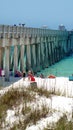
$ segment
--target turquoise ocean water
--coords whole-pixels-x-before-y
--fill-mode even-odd
[[[51,74],[55,75],[56,76],[63,77],[61,76],[67,77],[71,76],[73,73],[73,55],[71,56],[70,56],[53,65],[48,67],[48,68],[45,69],[38,73],[39,76],[41,72],[42,73],[46,76],[47,76]]]

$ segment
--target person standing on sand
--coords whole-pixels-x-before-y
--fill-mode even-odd
[[[23,82],[24,81],[26,76],[26,72],[24,70],[22,74],[23,78]]]
[[[35,81],[35,79],[32,71],[30,69],[28,72],[28,80],[31,81]]]

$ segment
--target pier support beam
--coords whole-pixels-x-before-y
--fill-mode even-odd
[[[18,70],[18,49],[16,45],[14,48],[14,73],[15,75],[15,71]]]
[[[52,65],[52,44],[53,43],[49,42],[49,65]]]
[[[40,59],[41,61],[40,56],[40,43],[38,43],[37,46],[37,71],[40,71]]]
[[[1,46],[0,48],[0,68],[4,67],[3,66],[3,59],[2,54],[3,50]]]
[[[31,45],[30,44],[26,46],[26,69],[29,70],[31,69]]]
[[[42,69],[46,68],[45,67],[44,62],[45,57],[44,52],[44,48],[43,37],[41,37],[40,50],[40,55],[41,59],[40,64]]]
[[[22,72],[24,69],[24,45],[21,45],[21,50],[20,54],[21,52],[20,57],[20,68]]]
[[[37,72],[36,65],[36,52],[35,54],[36,48],[34,43],[32,46],[32,58],[31,56],[33,63],[32,61],[32,66],[33,72]]]
[[[9,81],[9,47],[5,47],[5,81]]]
[[[46,40],[46,46],[45,44],[46,48],[46,67],[50,66],[49,65],[49,61],[48,52],[48,42]]]

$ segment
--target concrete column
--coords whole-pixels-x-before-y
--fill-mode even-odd
[[[50,61],[49,56],[49,42],[47,42],[47,58],[48,62],[47,63],[49,68],[49,59]]]
[[[71,37],[70,36],[71,47],[72,53],[73,51],[73,33]]]
[[[29,43],[26,47],[26,69],[29,70],[31,69],[31,45]]]
[[[63,58],[65,56],[65,52],[64,45],[64,40],[62,40],[62,48],[63,48],[62,50],[63,54]]]
[[[1,47],[0,48],[0,69],[1,67],[2,56]]]
[[[56,63],[56,47],[55,45],[54,52],[54,60]]]
[[[24,67],[24,45],[21,45],[21,49],[20,62],[20,68],[22,72],[25,68]]]
[[[24,47],[24,70],[26,70],[26,44]]]
[[[71,49],[71,40],[69,39],[67,43],[67,51],[68,53]]]
[[[53,64],[53,38],[51,34],[50,39],[50,53],[51,65]]]
[[[9,81],[9,47],[5,47],[5,80],[8,81]]]
[[[43,48],[45,48],[44,52],[45,50],[44,54],[45,52],[45,67],[48,67],[49,65],[49,50],[48,41],[48,37],[45,37],[45,47]]]
[[[17,45],[17,50],[18,62],[18,70],[20,70],[20,66],[22,65],[20,65],[21,55],[21,45]]]
[[[67,42],[66,37],[64,41],[65,47],[65,52],[67,55]],[[71,49],[71,46],[70,47]]]
[[[59,60],[59,42],[58,40],[57,49],[57,63]]]
[[[53,40],[52,45],[52,61],[53,65],[55,62],[54,51],[54,44],[55,44]]]
[[[14,73],[15,75],[15,71],[18,70],[18,50],[17,46],[14,46]]]
[[[51,36],[51,63],[54,64],[54,38],[55,37]]]
[[[31,68],[35,73],[36,71],[36,57],[35,46],[36,42],[36,38],[33,34],[32,36],[30,35],[29,38],[30,49],[31,55]],[[34,31],[32,30],[30,30],[30,32],[31,34],[31,31]]]
[[[62,43],[62,39],[60,42],[60,59],[64,58],[63,57],[63,50]]]
[[[71,39],[69,37],[67,40],[67,47],[66,45],[67,51],[67,55],[70,55],[72,52],[72,46]]]
[[[65,42],[66,41],[62,40],[62,45],[63,51],[62,49],[63,55],[64,58],[65,54]]]
[[[37,72],[36,65],[36,45],[34,43],[32,46],[32,58],[31,56],[32,60],[32,66],[33,72]]]
[[[37,56],[38,56],[37,59],[37,71],[40,71],[40,59],[41,61],[40,56],[40,43],[38,43],[37,46],[38,51],[36,52],[38,53]]]
[[[43,42],[44,50],[43,49],[44,57],[44,66],[46,69],[46,42]]]
[[[54,64],[56,61],[56,36],[54,36],[53,50],[54,60]]]
[[[53,64],[53,41],[51,41],[51,64]]]
[[[49,42],[49,65],[52,65],[52,44],[53,43]]]
[[[47,37],[47,48],[48,60],[48,67],[50,64],[50,52],[51,54],[50,49],[50,37]]]
[[[38,46],[39,45],[35,44],[35,50],[36,62],[36,69],[37,71],[38,63]]]
[[[63,39],[63,43],[64,55],[64,57],[67,52],[67,42],[64,36]]]
[[[46,37],[44,37],[43,40],[44,52],[44,66],[47,67],[48,67],[47,62],[48,61],[47,58],[47,44]]]
[[[44,63],[45,56],[44,53],[44,46],[43,39],[41,37],[40,49],[40,55],[41,59],[40,63],[43,70],[45,68]]]
[[[57,63],[59,60],[59,37],[57,35],[56,40],[56,59],[55,59]]]
[[[58,47],[59,53],[59,62],[62,58],[62,40],[60,40],[59,43]]]
[[[10,63],[9,61],[10,69],[13,70],[14,68],[14,46],[11,46],[10,49],[10,57],[9,55],[10,59]]]
[[[36,41],[36,47],[35,51],[36,55],[36,67],[37,71],[40,71],[40,37],[38,36],[35,41]]]
[[[5,69],[5,48],[3,46],[2,51],[2,69]]]
[[[3,65],[2,61],[3,63],[2,51],[2,47],[0,47],[0,68],[2,68],[2,63]]]
[[[60,52],[59,47],[60,41],[59,39],[58,44],[57,50],[58,62],[60,59]]]

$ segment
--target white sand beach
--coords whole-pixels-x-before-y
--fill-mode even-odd
[[[51,112],[50,116],[49,113],[46,118],[42,118],[42,119],[38,121],[36,125],[27,126],[26,130],[39,130],[40,127],[40,130],[43,130],[43,128],[47,127],[47,123],[50,124],[55,123],[65,114],[66,114],[68,121],[72,120],[73,104],[73,81],[69,81],[69,79],[64,77],[57,77],[53,79],[47,78],[42,78],[44,79],[37,77],[35,77],[35,79],[37,83],[38,88],[41,88],[42,87],[46,89],[50,92],[54,92],[56,94],[54,95],[52,94],[51,98],[48,98],[36,96],[36,104],[35,102],[31,102],[31,104],[29,104],[33,110],[33,105],[36,110],[38,105],[40,107],[41,107],[43,103],[44,104],[49,108],[50,108]],[[24,88],[22,89],[28,88],[29,85],[30,87],[30,80],[29,82],[27,77],[24,82],[22,78],[21,79],[13,83],[7,87],[6,87],[1,90],[0,91],[0,96],[1,96],[5,93],[10,89],[13,88],[18,88],[16,89]],[[18,117],[15,116],[15,109],[13,110],[9,110],[11,109],[7,110],[7,114],[6,121],[7,124],[13,125],[13,123],[18,122]],[[6,127],[7,130],[9,130],[9,127]],[[22,107],[21,108],[22,110]]]

